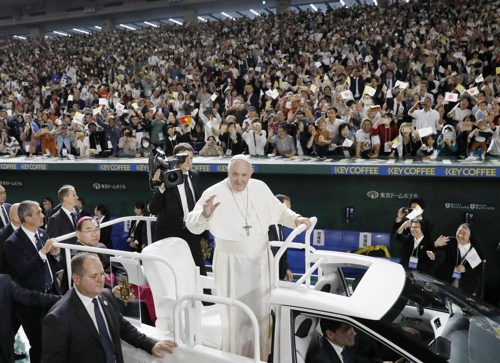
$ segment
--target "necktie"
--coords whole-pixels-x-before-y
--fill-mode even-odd
[[[341,353],[343,359],[343,363],[351,363],[350,357],[348,353],[345,349],[346,348],[344,348]]]
[[[98,303],[97,298],[94,298],[92,301],[94,305],[94,311],[98,328],[99,333],[101,340],[102,345],[104,349],[106,357],[106,363],[115,363],[115,349],[107,330],[103,315],[101,313]]]
[[[71,214],[72,222],[73,222],[73,226],[76,228],[77,223],[77,219],[75,213],[73,212],[69,213]]]
[[[3,204],[0,208],[2,211],[2,213],[4,221],[4,226],[2,227],[7,226],[10,222],[10,220],[7,213],[4,205]]]
[[[191,189],[189,185],[189,181],[188,180],[189,176],[188,175],[184,175],[184,187],[187,200],[188,208],[189,211],[192,211],[194,209],[195,203]]]
[[[44,285],[47,290],[52,288],[52,278],[49,264],[48,259],[46,259],[44,265]],[[35,238],[37,250],[40,251],[43,247],[42,243],[38,234],[39,233],[35,233]]]

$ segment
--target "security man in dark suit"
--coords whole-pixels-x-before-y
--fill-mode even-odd
[[[5,250],[5,243],[15,230],[19,228],[21,225],[17,212],[19,204],[17,203],[11,206],[9,214],[10,222],[9,224],[0,230],[0,273],[4,274],[8,274],[7,264]]]
[[[58,192],[58,198],[62,206],[50,217],[47,228],[47,232],[50,237],[55,238],[70,233],[75,232],[76,224],[80,217],[75,209],[79,202],[78,200],[78,196],[74,187],[70,185],[63,185]],[[67,243],[76,244],[76,236],[65,241]]]
[[[286,250],[280,259],[279,264],[279,279],[286,279],[286,281],[293,281],[293,273],[291,272],[289,264],[287,258],[287,252]],[[268,235],[269,241],[285,241],[283,226],[279,224],[269,225]],[[287,208],[291,209],[291,203],[290,198],[279,193],[276,197],[281,203],[286,204]],[[274,256],[279,251],[279,247],[271,247]]]
[[[32,201],[23,201],[18,208],[18,215],[22,225],[7,239],[5,246],[8,268],[14,281],[24,288],[41,292],[57,295],[61,293],[57,279],[57,272],[60,268],[62,263],[59,248],[52,248],[55,239],[50,239],[45,231],[39,227],[43,226],[43,220],[44,216],[38,202]],[[29,307],[16,303],[15,310],[20,315],[22,325],[30,344],[30,363],[40,362],[41,356],[41,325],[46,309]]]
[[[72,277],[74,285],[59,302],[54,305],[45,318],[43,324],[43,361],[49,363],[84,363],[93,362],[120,363],[124,362],[120,339],[159,358],[163,358],[162,350],[170,353],[177,344],[172,341],[157,341],[141,333],[120,314],[114,297],[111,291],[104,289],[104,272],[102,264],[96,254],[84,252],[77,255],[71,260]]]
[[[11,236],[14,231],[21,227],[21,223],[17,214],[19,203],[15,203],[10,207],[9,215],[10,223],[6,226],[0,230],[0,274],[9,274],[5,251],[5,243],[7,239]],[[11,319],[12,327],[17,330],[13,332],[14,336],[21,325],[20,319],[17,313],[15,313],[9,318]],[[14,360],[23,359],[26,357],[26,353],[21,351],[14,351]]]
[[[7,195],[5,188],[1,184],[0,186],[0,229],[3,228],[8,225],[10,221],[9,218],[9,212],[12,204],[6,203]]]
[[[149,204],[149,208],[152,214],[157,215],[156,232],[155,241],[170,237],[178,237],[184,239],[188,244],[192,254],[196,266],[199,266],[201,275],[206,275],[206,271],[204,259],[200,241],[204,235],[196,235],[191,233],[185,226],[185,219],[194,206],[201,195],[199,174],[191,170],[194,153],[193,147],[186,143],[180,143],[173,150],[174,155],[184,153],[189,155],[183,164],[176,165],[176,168],[182,170],[184,174],[184,183],[174,187],[166,188],[163,182],[155,191]],[[153,179],[159,181],[160,170],[157,171]]]
[[[15,332],[11,328],[11,317],[13,313],[12,308],[12,301],[28,306],[37,306],[46,308],[50,307],[61,298],[61,296],[41,293],[36,291],[28,290],[21,287],[11,279],[10,275],[0,274],[0,321],[2,322],[0,325],[0,363],[12,363],[15,361],[14,348],[13,350]]]

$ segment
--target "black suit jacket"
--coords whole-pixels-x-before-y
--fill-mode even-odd
[[[283,241],[285,240],[283,232],[283,226],[279,224],[275,225],[269,225],[268,235],[269,241]],[[280,259],[279,264],[279,278],[283,280],[286,276],[286,270],[290,269],[289,264],[287,260],[287,252],[286,250]],[[279,251],[279,247],[271,247],[274,256]],[[279,234],[278,232],[279,229]]]
[[[318,341],[315,347],[311,351],[306,359],[306,363],[341,363],[340,357],[332,346],[326,338],[322,336]],[[358,363],[358,361],[354,355],[350,347],[344,347],[344,351],[349,357],[350,363]]]
[[[196,235],[190,232],[185,226],[183,220],[184,214],[180,194],[177,186],[170,188],[166,188],[163,193],[156,189],[150,202],[149,206],[151,213],[157,215],[155,241],[170,237],[178,237],[186,241],[191,251],[195,264],[200,267],[200,274],[206,275],[205,262],[200,241],[203,237],[207,238],[207,232],[201,235]],[[201,191],[199,183],[200,178],[198,173],[193,171],[188,172],[193,187],[195,203],[201,196]]]
[[[183,222],[184,214],[182,207],[181,198],[177,187],[173,187],[171,188],[166,188],[163,193],[156,189],[150,202],[149,206],[151,213],[157,216],[156,231],[155,240],[160,240],[169,237],[179,237],[184,239],[189,243],[196,235],[191,234],[184,226]],[[193,187],[195,204],[201,196],[201,191],[199,183],[200,177],[198,173],[194,171],[189,171],[188,173]],[[197,242],[201,239],[197,236]],[[190,239],[189,242],[184,236]]]
[[[34,291],[44,292],[45,276],[45,269],[44,262],[41,258],[36,248],[22,228],[19,228],[8,238],[5,245],[9,271],[14,281],[23,287]],[[52,255],[48,254],[47,260],[51,268],[53,279],[53,287],[56,293],[61,293],[56,277],[56,273],[64,262],[62,255],[59,263]],[[45,231],[39,228],[37,232],[41,238],[42,245],[50,238]]]
[[[410,258],[413,252],[414,257],[418,257],[417,270],[422,273],[431,274],[432,262],[427,255],[427,251],[434,251],[434,244],[433,240],[429,237],[424,235],[424,237],[418,246],[415,254],[413,251],[414,243],[414,237],[410,234],[400,234],[396,233],[396,240],[402,244],[402,253],[400,261],[400,264],[405,267],[409,267]]]
[[[62,297],[60,296],[40,293],[36,291],[28,290],[21,287],[13,281],[12,282],[10,275],[0,274],[0,354],[0,360],[2,360],[2,353],[3,355],[3,359],[10,363],[14,363],[14,348],[13,348],[15,332],[12,331],[11,323],[12,307],[12,300],[25,305],[32,305],[44,307],[50,307]]]
[[[5,274],[9,273],[7,266],[7,263],[5,251],[5,243],[6,241],[14,231],[14,230],[11,224],[10,223],[5,227],[1,229],[0,230],[0,274]]]
[[[351,77],[351,83],[349,88],[351,91],[355,100],[357,101],[358,100],[362,97],[364,91],[365,83],[365,82],[362,77],[358,77],[356,80],[354,77]],[[356,82],[358,85],[358,97],[356,97]]]
[[[61,208],[51,216],[48,223],[47,230],[48,235],[52,238],[56,238],[63,235],[70,233],[75,232],[75,226],[70,218],[62,208]],[[73,237],[62,242],[64,243],[76,244],[77,238]],[[77,221],[79,218],[77,213],[77,215]]]
[[[4,208],[5,207],[7,215],[9,216],[11,205],[10,203],[3,203]],[[2,218],[0,218],[0,229],[5,227],[4,223],[3,222]],[[1,210],[0,213],[2,213]]]
[[[444,251],[445,255],[443,260],[439,266],[437,267],[434,275],[435,277],[451,284],[453,281],[452,275],[456,266],[462,264],[465,268],[465,272],[461,274],[461,278],[459,280],[459,288],[468,293],[472,294],[480,288],[479,280],[482,268],[481,264],[477,266],[473,269],[466,259],[463,263],[458,248],[458,241],[454,238],[450,238],[450,241],[444,246],[440,247],[436,247],[435,252]],[[475,248],[482,261],[484,257],[478,243],[474,241],[471,241],[471,249]]]
[[[42,348],[43,350],[42,361],[46,363],[74,363],[105,362],[105,352],[102,346],[98,331],[76,291],[72,287],[58,303],[54,305],[45,318],[43,324]],[[135,347],[150,353],[157,341],[141,333],[121,315],[114,297],[110,291],[105,289],[103,293],[98,295],[116,352],[116,363],[123,363],[123,356],[120,339],[122,339]]]
[[[113,249],[112,234],[112,226],[108,226],[108,227],[101,228],[100,241],[98,241],[102,243],[109,249]],[[101,224],[110,221],[110,216],[104,216],[103,220],[102,220]]]

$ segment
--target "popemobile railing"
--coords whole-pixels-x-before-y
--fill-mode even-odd
[[[140,254],[141,253],[115,250],[63,243],[61,242],[76,236],[76,231],[56,238],[54,246],[65,250],[65,259],[69,286],[71,286],[71,250],[75,250],[122,257],[132,260],[145,260],[156,261],[165,264],[171,270],[174,279],[176,302],[174,306],[174,339],[178,344],[182,343],[180,330],[181,326],[181,305],[186,301],[190,300],[194,302],[202,301],[239,307],[248,315],[252,325],[254,340],[254,354],[253,361],[256,363],[260,362],[260,352],[259,331],[257,318],[248,306],[236,300],[228,298],[201,294],[189,294],[182,296],[179,295],[179,279],[173,266],[168,259],[160,256]],[[147,222],[148,240],[148,245],[152,243],[151,238],[151,222],[155,221],[156,217],[151,217],[132,216],[118,218],[102,224],[101,228],[124,222],[135,220],[138,221],[143,220]],[[199,326],[201,303],[192,305],[198,320],[197,326]],[[305,225],[296,229],[292,232],[295,237],[305,229]],[[197,275],[196,286],[201,286],[199,274],[199,267],[196,267]],[[193,344],[201,344],[201,340],[197,338]],[[282,255],[286,246],[284,245],[280,250]],[[186,336],[194,336],[187,332]]]

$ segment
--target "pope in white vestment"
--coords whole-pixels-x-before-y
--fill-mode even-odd
[[[259,323],[260,353],[261,360],[267,361],[271,350],[271,326],[270,301],[272,274],[271,268],[273,256],[269,244],[267,231],[271,224],[280,224],[292,228],[301,223],[308,224],[309,220],[300,216],[289,209],[277,199],[266,184],[261,181],[250,179],[252,172],[250,159],[239,154],[230,161],[228,168],[228,178],[206,190],[186,220],[186,226],[192,233],[199,234],[208,229],[214,235],[216,244],[213,265],[217,296],[233,298],[247,304],[255,314]],[[247,357],[253,357],[253,339],[251,323],[247,316],[240,308],[220,305],[223,335],[222,350]]]

